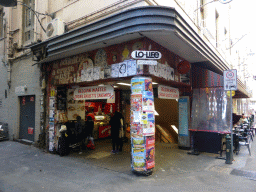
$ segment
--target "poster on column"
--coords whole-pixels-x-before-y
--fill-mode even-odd
[[[142,92],[143,92],[145,88],[145,84],[144,79],[138,78],[133,78],[131,81],[131,90],[133,94],[142,94]]]
[[[143,130],[141,125],[137,123],[131,123],[130,132],[132,137],[135,138],[139,138],[143,136]]]
[[[140,148],[138,147],[143,148],[145,147],[145,141],[144,137],[136,137],[138,138],[135,137],[133,138],[132,139],[132,144],[133,148]]]
[[[146,136],[154,135],[155,133],[155,120],[147,120],[147,124],[142,124],[143,131],[143,135]]]
[[[131,111],[141,111],[142,109],[142,94],[132,94],[131,97]]]
[[[148,91],[144,91],[143,94],[142,99],[143,97],[142,107],[143,111],[154,111],[154,105],[153,92]]]
[[[155,167],[155,136],[150,136],[146,137],[146,169],[151,169]]]
[[[153,90],[152,79],[145,79],[145,91],[152,92],[153,92]]]
[[[146,149],[144,148],[134,148],[132,149],[133,163],[133,169],[137,171],[145,171],[146,169]]]

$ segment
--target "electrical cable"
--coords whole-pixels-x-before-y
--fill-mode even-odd
[[[40,13],[34,10],[29,6],[22,2],[18,1],[17,2],[31,10],[35,15],[41,27],[46,34],[46,31],[42,25],[42,23],[41,23],[37,14],[42,15],[50,16],[51,17],[49,14],[46,14]]]
[[[36,14],[49,16],[52,18],[52,15],[50,15],[46,13],[41,13],[34,10],[30,7],[24,3],[20,1],[17,1],[17,3],[21,3],[20,4],[25,6],[30,9],[34,11],[32,12],[38,13]]]
[[[233,44],[233,45],[226,49],[226,50],[230,49],[236,45],[241,39],[247,35],[246,33],[245,35],[244,35]]]
[[[227,2],[224,2],[220,0],[215,0],[211,1],[202,5],[194,11],[194,12],[198,10],[199,9],[200,9],[208,4],[219,1],[220,3],[225,4],[232,2],[232,0],[228,0]]]

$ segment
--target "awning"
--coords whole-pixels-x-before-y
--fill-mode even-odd
[[[217,51],[211,48],[174,8],[158,6],[148,6],[144,7],[139,7],[130,9],[110,16],[90,24],[86,25],[74,30],[40,43],[30,46],[34,54],[42,50],[43,46],[47,52],[47,56],[43,61],[48,62],[85,52],[136,39],[143,37],[146,37],[154,41],[193,64],[194,63],[202,62],[206,63],[206,67],[217,73],[222,74],[224,70],[229,69],[227,63],[220,55]]]

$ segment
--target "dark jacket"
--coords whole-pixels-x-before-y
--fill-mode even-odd
[[[92,137],[93,136],[94,122],[90,116],[87,117],[86,126],[86,134],[87,138],[88,136]]]
[[[84,137],[84,133],[83,135],[85,128],[85,121],[83,120],[78,120],[75,124],[75,132],[76,138],[80,140],[81,139]]]
[[[121,113],[117,112],[115,112],[114,116],[110,119],[111,131],[111,137],[114,138],[118,138],[119,136],[119,131],[121,127],[121,121],[122,117]]]

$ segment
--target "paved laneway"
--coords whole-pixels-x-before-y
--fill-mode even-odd
[[[246,178],[233,171],[249,171],[256,172],[255,159],[256,161],[255,150],[256,142],[253,143],[253,150],[251,158],[246,150],[242,150],[238,157],[235,156],[235,162],[231,165],[227,165],[224,160],[215,159],[215,154],[202,153],[198,156],[187,155],[187,151],[177,149],[177,148],[159,144],[156,149],[156,168],[153,175],[147,177],[141,176],[137,176],[131,173],[130,164],[130,159],[128,153],[113,155],[109,155],[106,150],[85,153],[79,156],[75,152],[65,157],[60,157],[57,155],[46,153],[34,147],[21,144],[16,142],[7,141],[5,142],[0,142],[0,191],[8,192],[39,191],[63,191],[104,191],[178,191],[238,191],[249,192],[256,191],[256,182],[253,178]]]

